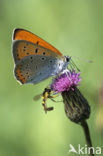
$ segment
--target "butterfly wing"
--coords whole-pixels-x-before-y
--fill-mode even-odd
[[[33,55],[38,56],[36,55],[43,56],[48,56],[59,57],[61,58],[61,56],[60,56],[56,53],[55,53],[48,49],[44,47],[41,47],[41,46],[27,41],[23,40],[15,40],[17,41],[13,41],[13,50],[12,48],[14,60],[16,64],[21,60],[27,56]]]
[[[15,65],[15,70],[14,72],[17,80],[23,84],[26,83],[38,83],[43,80],[51,76],[51,75],[55,75],[61,71],[64,65],[64,57],[58,50],[48,43],[42,39],[28,31],[21,29],[15,29],[13,36],[13,54]]]
[[[13,40],[23,40],[36,44],[41,46],[52,51],[57,54],[61,56],[62,56],[62,53],[51,45],[36,35],[26,30],[22,29],[15,29],[13,35]]]
[[[15,67],[15,71],[14,72],[17,80],[23,84],[26,83],[31,83],[35,84],[38,83],[43,80],[48,78],[53,75],[56,75],[57,71],[59,74],[59,70],[61,70],[60,66],[61,60],[54,57],[49,56],[45,56],[44,58],[44,56],[34,55],[29,55],[31,56],[27,56],[18,62]]]

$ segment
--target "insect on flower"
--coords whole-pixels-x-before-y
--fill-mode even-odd
[[[80,120],[84,120],[88,118],[89,118],[90,112],[90,108],[88,102],[81,93],[78,88],[79,84],[80,80],[81,82],[80,72],[76,72],[75,70],[67,70],[61,74],[57,77],[53,79],[51,84],[50,87],[45,89],[43,93],[43,101],[42,103],[44,107],[44,110],[47,111],[53,110],[53,107],[47,108],[47,98],[53,99],[56,96],[53,96],[54,95],[58,96],[58,94],[61,94],[62,96],[65,108],[65,110],[67,117],[72,121],[77,123],[82,121]],[[52,96],[51,95],[52,93]]]
[[[80,72],[78,73],[77,74],[74,70],[72,71],[67,70],[61,74],[57,77],[52,80],[52,84],[47,88],[46,87],[42,95],[43,100],[42,103],[43,107],[44,105],[44,109],[45,111],[49,110],[53,110],[51,109],[47,109],[46,104],[47,106],[47,98],[52,99],[50,100],[55,101],[54,98],[61,94],[63,92],[67,90],[67,91],[70,90],[74,90],[74,87],[77,86],[81,79],[80,76]]]

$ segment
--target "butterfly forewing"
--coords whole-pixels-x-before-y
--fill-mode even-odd
[[[21,40],[17,40],[13,42],[13,54],[15,63],[16,63],[22,59],[26,56],[34,55],[45,56],[43,57],[48,56],[58,57],[58,56],[57,54],[52,52],[51,50],[47,49],[44,47],[42,47],[38,45],[27,41]]]
[[[55,53],[56,53],[61,56],[62,56],[62,53],[58,52],[60,51],[58,50],[48,43],[36,35],[26,30],[22,29],[15,29],[14,32],[13,36],[13,40],[23,40],[28,41],[35,44],[39,45],[46,48],[47,49],[49,49]]]
[[[50,76],[58,74],[63,68],[64,64],[65,64],[64,60],[64,56],[55,48],[51,45],[42,39],[28,31],[21,29],[15,29],[13,36],[13,55],[15,64],[15,68],[14,72],[17,80],[23,84],[28,83],[38,83],[43,80],[49,78]]]

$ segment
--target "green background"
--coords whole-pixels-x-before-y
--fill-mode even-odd
[[[11,49],[13,28],[21,28],[26,29],[36,34],[53,45],[63,53],[63,55],[68,55],[73,57],[73,59],[81,71],[82,82],[81,83],[80,89],[83,94],[89,101],[91,108],[91,115],[88,123],[90,128],[93,145],[94,147],[103,146],[103,140],[96,126],[96,121],[98,110],[98,94],[103,78],[103,1],[101,0],[28,0],[0,0],[0,73],[0,142],[0,156],[48,156],[72,156],[76,155],[68,153],[69,149],[69,144],[71,144],[77,149],[78,144],[85,145],[85,140],[82,128],[68,120],[64,111],[64,106],[62,102],[54,103],[48,100],[48,105],[55,107],[54,111],[49,112],[45,114],[41,105],[42,99],[38,101],[33,101],[34,96],[43,92],[43,90],[51,80],[47,80],[36,85],[20,85],[14,77],[13,72],[14,64]],[[87,63],[86,60],[93,60],[93,63]]]

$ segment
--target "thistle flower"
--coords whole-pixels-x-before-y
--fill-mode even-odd
[[[57,78],[53,79],[53,81],[51,85],[51,89],[55,92],[57,93],[61,93],[63,99],[65,110],[65,112],[68,118],[72,121],[76,123],[82,122],[81,121],[86,119],[89,118],[90,112],[90,107],[87,100],[86,100],[77,87],[78,86],[80,81],[81,81],[80,75],[80,71],[78,74],[77,72],[73,70],[74,71],[67,71],[63,73],[59,76]]]
[[[67,71],[62,74],[58,77],[54,79],[51,85],[52,90],[58,93],[61,92],[65,91],[69,91],[70,89],[73,90],[74,90],[74,87],[77,86],[78,86],[78,84],[81,80],[80,76],[80,72],[78,73],[77,74],[74,70],[72,71]]]

